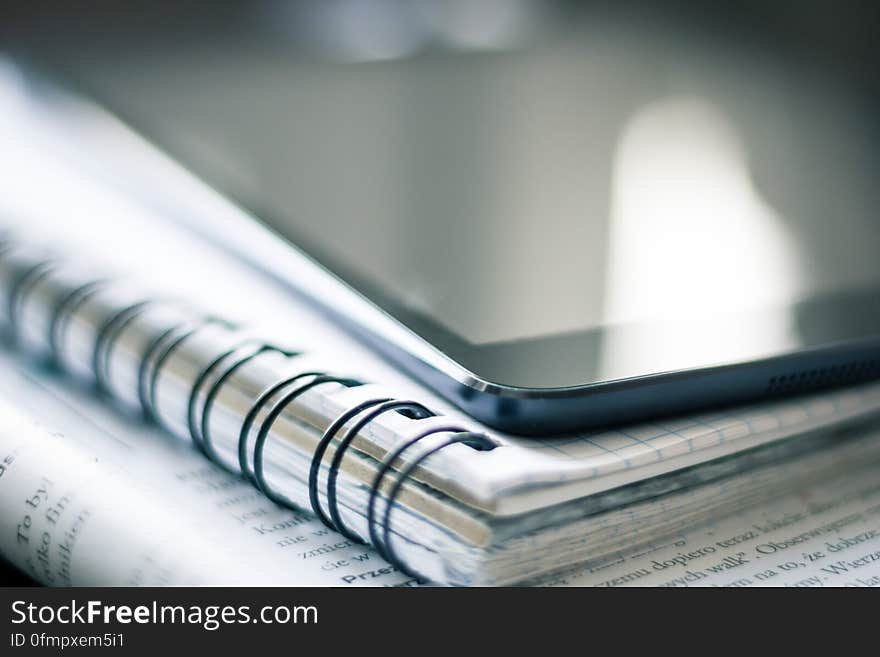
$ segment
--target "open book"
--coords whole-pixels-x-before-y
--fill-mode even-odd
[[[26,420],[11,419],[3,430],[4,476],[2,553],[43,581],[58,583],[401,583],[418,577],[438,584],[497,584],[540,580],[583,563],[585,569],[573,581],[614,581],[602,563],[628,550],[660,549],[690,528],[844,474],[856,482],[855,469],[877,472],[880,438],[869,423],[880,410],[880,384],[602,432],[541,440],[507,437],[477,425],[358,345],[284,290],[202,243],[98,176],[83,173],[76,158],[23,102],[3,123],[0,168],[9,191],[0,202],[7,234],[0,251],[0,313],[16,349],[56,368],[55,373],[9,365],[6,396],[41,419],[56,405],[67,409],[56,422],[42,420],[70,437],[46,438]],[[143,424],[144,414],[164,429],[165,438]],[[28,522],[35,531],[24,540],[18,532]],[[31,515],[27,499],[43,510]]]

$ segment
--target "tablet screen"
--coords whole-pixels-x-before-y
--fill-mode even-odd
[[[880,200],[877,114],[831,74],[791,67],[767,54],[667,34],[585,24],[554,31],[511,48],[438,48],[405,55],[354,60],[291,55],[270,47],[212,47],[128,54],[121,60],[94,62],[81,77],[100,99],[216,188],[242,203],[267,225],[369,296],[372,289],[412,312],[430,318],[469,344],[481,345],[585,331],[605,325],[682,320],[790,304],[813,296],[880,285]]]

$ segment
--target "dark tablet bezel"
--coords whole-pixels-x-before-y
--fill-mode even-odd
[[[388,326],[389,332],[368,327],[338,307],[312,294],[286,275],[282,262],[252,262],[318,305],[342,325],[418,379],[485,424],[513,434],[539,436],[580,431],[704,409],[841,386],[880,378],[880,287],[846,290],[805,299],[789,305],[695,322],[679,322],[675,326],[651,324],[604,326],[589,330],[516,341],[476,345],[468,343],[431,318],[402,306],[379,290],[363,291],[345,283],[316,261],[312,266],[374,307],[379,326]],[[735,359],[719,349],[716,358],[665,369],[637,368],[620,372],[620,376],[598,376],[601,344],[622,339],[650,347],[656,334],[674,332],[678,341],[713,332],[727,337],[728,347],[739,352]],[[750,354],[728,342],[739,333],[753,334],[763,325],[777,329],[781,321],[790,325],[784,340],[774,347],[772,340]],[[408,348],[395,338],[394,324],[419,337],[428,351]],[[270,238],[297,252],[299,248],[275,236]]]

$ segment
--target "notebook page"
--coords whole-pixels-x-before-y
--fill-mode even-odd
[[[217,468],[188,446],[173,440],[157,429],[111,409],[89,394],[0,351],[0,461],[5,468],[0,477],[0,553],[41,582],[56,585],[177,585],[181,584],[362,585],[395,585],[409,580],[364,546],[353,544],[309,516],[277,507],[249,485]]]
[[[877,467],[873,466],[807,487],[776,500],[679,534],[654,545],[582,567],[546,582],[554,585],[611,587],[628,586],[688,587],[693,586],[880,587],[880,486]]]
[[[257,324],[267,332],[294,347],[316,352],[334,371],[381,383],[388,396],[418,399],[474,430],[486,430],[357,343],[281,287],[137,203],[109,184],[112,180],[83,175],[83,149],[71,154],[53,133],[11,85],[5,91],[19,100],[19,111],[9,102],[4,104],[8,118],[0,169],[11,190],[0,201],[0,212],[70,254],[80,254],[91,261],[130,272],[160,290],[173,291],[230,318]],[[425,468],[440,484],[459,484],[481,507],[501,515],[514,514],[608,488],[828,424],[880,410],[880,386],[874,385],[839,393],[751,407],[742,411],[701,415],[613,431],[541,440],[513,438],[489,431],[503,446],[490,452],[475,453],[464,446],[454,446],[434,456]],[[389,417],[372,424],[372,437],[383,449],[400,442]],[[191,210],[211,222],[219,211],[216,203],[205,210],[204,195],[197,194]],[[328,400],[329,412],[338,413],[346,404]]]

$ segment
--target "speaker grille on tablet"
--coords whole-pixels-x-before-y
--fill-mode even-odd
[[[839,364],[824,368],[798,371],[783,375],[770,378],[766,390],[766,394],[779,394],[806,391],[831,386],[861,382],[880,377],[880,360],[872,359]]]

